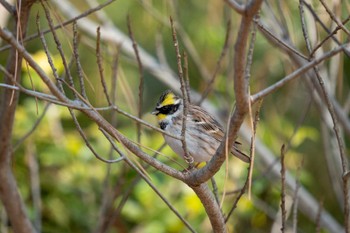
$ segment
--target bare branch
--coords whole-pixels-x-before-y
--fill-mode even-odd
[[[330,8],[329,10],[329,8],[325,2],[323,1],[325,0],[320,0],[321,3],[324,7],[327,12],[331,18],[337,25],[339,27],[349,36],[350,36],[350,32],[349,31],[342,23],[334,14]]]
[[[277,90],[284,86],[284,85],[290,81],[291,81],[305,73],[311,69],[316,65],[343,51],[343,49],[345,49],[350,48],[350,44],[346,43],[330,51],[325,53],[321,56],[319,57],[314,59],[285,77],[276,83],[261,91],[251,96],[251,100],[253,104],[254,103],[258,100],[259,100]]]
[[[282,224],[281,228],[281,232],[283,233],[285,232],[286,220],[286,215],[285,196],[285,170],[286,172],[285,165],[285,161],[284,163],[285,155],[285,145],[283,144],[281,148],[281,205],[280,203],[281,211],[281,224]]]
[[[81,64],[79,55],[78,50],[78,38],[77,27],[77,23],[75,20],[73,23],[73,52],[75,59],[75,63],[76,61],[78,75],[81,94],[83,97],[83,98],[87,100],[87,97],[85,88],[83,70]]]
[[[104,72],[102,61],[101,51],[100,44],[100,27],[98,27],[97,30],[96,48],[96,53],[97,61],[100,77],[101,82],[103,89],[104,94],[109,105],[112,105],[112,103],[109,96],[107,87],[106,82],[105,80],[103,70]]]
[[[177,59],[177,63],[178,73],[180,81],[181,87],[181,92],[182,92],[184,108],[183,107],[182,124],[181,137],[182,145],[184,152],[184,157],[185,161],[189,164],[190,168],[191,168],[194,161],[192,156],[188,153],[186,141],[186,120],[188,112],[188,103],[189,105],[186,89],[186,83],[184,79],[182,66],[180,50],[179,49],[179,42],[178,42],[175,28],[174,23],[172,18],[170,16],[170,21],[172,30],[172,34],[176,55]]]

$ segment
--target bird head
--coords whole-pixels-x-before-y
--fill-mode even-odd
[[[166,90],[160,97],[154,110],[152,114],[157,116],[158,121],[161,121],[170,116],[178,115],[177,114],[182,103],[182,100],[177,96],[170,90]]]

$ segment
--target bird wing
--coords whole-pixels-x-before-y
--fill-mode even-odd
[[[222,140],[224,136],[224,133],[222,128],[219,122],[214,119],[210,114],[203,109],[198,106],[192,105],[188,107],[190,107],[191,116],[193,121],[206,132],[209,134],[218,141]],[[239,150],[237,146],[241,144],[240,142],[235,141],[234,145],[232,147],[230,152],[235,156],[243,161],[248,163],[250,162],[250,158],[246,154]]]

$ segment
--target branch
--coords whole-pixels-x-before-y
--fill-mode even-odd
[[[251,100],[253,104],[254,103],[279,89],[288,83],[296,78],[297,78],[304,74],[308,71],[313,68],[318,64],[332,57],[341,52],[345,49],[349,48],[350,50],[350,43],[346,43],[330,51],[325,53],[321,56],[312,60],[312,61],[306,63],[301,67],[285,77],[276,83],[257,93],[251,96]]]
[[[218,203],[217,203],[213,194],[208,187],[207,183],[203,183],[198,186],[190,186],[194,191],[198,197],[201,201],[209,218],[210,221],[213,228],[213,232],[217,233],[218,232],[223,233],[227,232],[225,221]]]
[[[234,142],[244,118],[248,111],[249,99],[248,89],[249,79],[245,79],[245,71],[246,63],[245,65],[247,55],[246,53],[247,43],[250,31],[250,27],[254,16],[260,8],[262,0],[251,0],[247,5],[246,10],[243,16],[235,44],[234,69],[234,91],[236,99],[236,108],[230,120],[230,123],[224,138],[228,138],[228,140],[223,140],[220,145],[215,154],[206,166],[199,170],[189,174],[188,181],[193,185],[198,185],[210,179],[220,168],[226,158],[225,153],[225,148],[231,148]]]

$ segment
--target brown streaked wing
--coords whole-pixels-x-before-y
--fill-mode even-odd
[[[190,107],[190,112],[192,116],[191,116],[193,121],[206,132],[211,135],[216,139],[219,141],[221,141],[224,134],[222,129],[219,123],[207,112],[203,109],[198,106],[192,105]]]
[[[192,116],[192,120],[199,126],[197,127],[202,127],[205,132],[207,132],[214,138],[219,141],[221,141],[224,136],[224,133],[222,129],[220,124],[208,113],[203,109],[199,107],[194,105],[190,105],[190,113]],[[240,142],[235,141],[230,151],[233,155],[237,157],[243,161],[249,163],[250,159],[246,154],[239,150],[237,146],[241,144]]]

